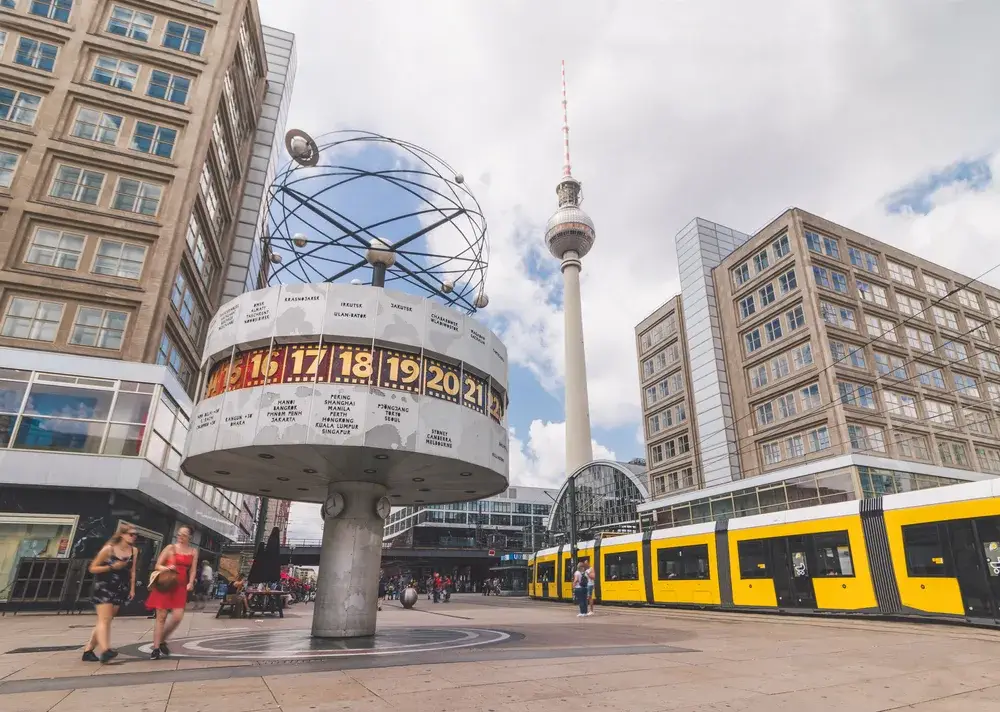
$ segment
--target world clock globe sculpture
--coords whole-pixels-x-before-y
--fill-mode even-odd
[[[498,336],[472,316],[489,303],[484,288],[488,249],[485,218],[461,175],[423,148],[366,132],[338,132],[318,141],[295,129],[285,139],[292,161],[270,188],[261,289],[244,294],[222,306],[209,324],[183,470],[195,479],[237,492],[320,504],[324,527],[312,629],[315,638],[345,638],[374,635],[384,523],[393,507],[470,501],[503,492],[509,481],[507,409],[508,370],[506,349]],[[403,192],[401,200],[362,200],[379,188],[349,194],[362,180]]]

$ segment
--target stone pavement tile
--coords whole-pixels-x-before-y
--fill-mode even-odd
[[[170,695],[172,685],[167,683],[127,686],[118,686],[75,690],[52,708],[51,712],[91,712],[95,710],[114,710],[114,712],[164,712]],[[2,698],[0,698],[0,708],[2,708]]]
[[[848,685],[858,681],[858,677],[856,673],[820,667],[811,671],[787,671],[769,675],[765,674],[732,676],[724,680],[725,686],[771,695],[806,690],[812,690],[839,685]]]
[[[278,704],[284,709],[290,706],[299,707],[320,702],[337,702],[360,701],[376,697],[370,690],[344,672],[333,671],[329,672],[279,675],[262,678]]]
[[[973,682],[965,681],[953,675],[951,670],[940,669],[926,671],[877,680],[861,681],[842,687],[856,692],[868,699],[883,705],[880,709],[892,709],[975,691],[987,687],[996,681],[981,680]]]
[[[0,695],[0,709],[4,712],[47,712],[68,695],[69,691],[48,691],[44,692],[34,692]]]
[[[33,663],[4,678],[4,681],[38,679],[87,676],[97,673],[101,667],[99,663],[84,663],[74,651],[72,658],[64,659],[47,659]]]
[[[232,667],[243,667],[252,665],[255,661],[247,660],[205,660],[182,658],[176,658],[177,665],[176,669],[181,670]]]
[[[680,709],[697,705],[724,703],[731,704],[762,696],[750,691],[730,688],[712,681],[694,681],[632,689],[623,689],[583,696],[575,695],[546,701],[546,705],[556,709],[582,708],[593,711],[604,710],[611,712],[630,712],[634,710],[645,712],[657,712]]]
[[[98,675],[110,675],[128,673],[143,673],[176,670],[180,659],[173,658],[156,660],[151,660],[144,658],[132,658],[123,656],[109,664],[103,665],[90,664],[96,668],[93,674]]]
[[[916,704],[905,709],[914,712],[968,712],[994,710],[1000,708],[1000,686],[994,686],[986,689],[951,696]]]
[[[476,684],[473,680],[466,686],[453,689],[426,691],[419,694],[405,693],[380,695],[392,708],[409,710],[412,704],[417,704],[423,709],[443,711],[453,709],[489,709],[497,704],[504,703],[512,705],[519,703],[537,708],[539,704],[548,707],[548,700],[574,695],[574,689],[564,680],[547,680],[512,682],[508,684]]]
[[[436,690],[453,689],[462,685],[446,679],[437,674],[426,673],[406,674],[394,669],[390,674],[386,670],[372,669],[370,670],[353,670],[349,672],[350,677],[364,686],[374,694],[380,696],[393,695],[405,693],[413,694]]]
[[[221,707],[248,712],[277,709],[278,705],[263,679],[259,677],[193,682],[179,682],[173,684],[166,712],[213,712]]]

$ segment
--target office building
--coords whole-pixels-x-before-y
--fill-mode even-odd
[[[0,365],[3,379],[0,493],[0,600],[29,598],[30,558],[55,557],[71,562],[87,558],[122,519],[134,522],[141,534],[140,582],[157,551],[185,524],[194,527],[196,542],[211,559],[224,540],[236,538],[243,504],[241,496],[190,480],[179,470],[207,321],[221,303],[244,195],[270,166],[255,161],[255,139],[268,86],[268,48],[254,1],[163,0],[157,3],[84,0],[11,0],[0,3],[0,229]],[[49,603],[59,586],[25,603]]]
[[[459,590],[470,590],[487,578],[508,576],[512,587],[525,580],[510,575],[509,566],[501,566],[501,556],[533,552],[543,545],[549,516],[558,491],[534,487],[512,486],[502,493],[482,500],[452,504],[403,507],[394,509],[386,521],[383,545],[382,569],[389,575],[403,574],[422,582],[434,572],[450,575],[459,584]]]
[[[724,228],[700,219],[678,237],[678,252],[693,239],[708,242],[702,260],[680,261],[682,292],[636,328],[651,488],[655,500],[639,508],[665,526],[848,500],[999,475],[1000,335],[994,322],[1000,315],[1000,290],[799,209],[790,209],[750,238],[730,230],[727,255],[718,249]],[[709,298],[694,330],[688,304],[690,285],[699,281]],[[670,409],[683,402],[695,424],[678,426]],[[686,428],[694,428],[688,451],[682,453],[677,441]],[[707,326],[712,339],[693,343]],[[673,390],[671,383],[688,388],[688,396]],[[660,384],[666,382],[666,400],[659,400]],[[666,417],[673,424],[666,431],[661,424]],[[692,478],[682,475],[694,463]],[[717,387],[718,397],[703,397]]]

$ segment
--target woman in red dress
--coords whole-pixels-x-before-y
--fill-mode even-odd
[[[183,619],[189,591],[193,592],[198,560],[198,550],[190,546],[191,529],[182,526],[177,532],[176,543],[166,546],[158,558],[156,564],[156,571],[174,570],[178,576],[178,584],[170,592],[161,592],[154,589],[150,591],[146,603],[147,609],[156,611],[153,646],[150,658],[156,660],[171,655],[166,641],[179,625]],[[167,624],[168,611],[172,614]]]

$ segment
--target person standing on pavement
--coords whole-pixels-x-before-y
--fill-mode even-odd
[[[574,598],[579,605],[579,610],[578,617],[584,617],[588,615],[588,588],[587,565],[581,561],[578,566],[573,578],[573,590]]]
[[[189,592],[194,591],[196,574],[198,570],[198,551],[190,545],[191,531],[187,526],[183,526],[177,531],[176,542],[165,547],[157,559],[156,570],[161,572],[170,570],[176,572],[178,578],[177,583],[170,591],[164,592],[155,589],[151,590],[146,603],[146,608],[157,611],[154,629],[153,648],[150,657],[154,660],[170,656],[166,641],[183,620]],[[169,611],[170,621],[166,623]]]
[[[587,574],[588,590],[587,595],[589,608],[588,615],[594,615],[594,603],[595,581],[596,573],[593,567],[591,567],[588,561],[586,573]]]
[[[137,554],[134,546],[136,531],[131,524],[121,523],[114,534],[91,562],[89,570],[95,577],[92,595],[98,618],[82,656],[82,661],[107,663],[119,654],[110,647],[110,634],[111,624],[120,607],[135,597],[136,564]],[[94,651],[98,645],[103,650],[99,658]]]

